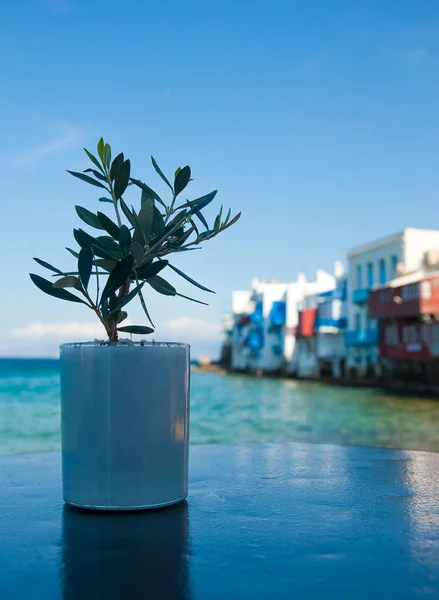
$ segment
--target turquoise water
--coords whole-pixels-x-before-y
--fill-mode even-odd
[[[293,441],[384,446],[411,449],[439,451],[439,400],[391,396],[380,390],[346,388],[288,380],[264,379],[204,372],[193,372],[191,387],[191,443],[278,442]],[[43,360],[18,360],[0,359],[0,454],[44,451],[60,449],[59,371],[57,361]]]

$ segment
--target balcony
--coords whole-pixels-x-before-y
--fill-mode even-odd
[[[317,309],[310,308],[304,309],[298,313],[298,317],[299,321],[296,331],[296,337],[310,337],[314,335],[314,326],[317,314]]]
[[[361,305],[367,303],[367,302],[369,298],[369,289],[365,288],[359,288],[355,290],[354,289],[352,296],[352,300],[354,304],[359,304]]]
[[[329,317],[323,317],[317,316],[315,323],[314,330],[318,331],[326,329],[331,330],[339,330],[347,328],[347,319],[343,317],[336,319]]]
[[[345,346],[348,347],[358,346],[377,345],[379,340],[379,332],[378,328],[369,328],[367,329],[355,330],[349,331],[345,333]]]

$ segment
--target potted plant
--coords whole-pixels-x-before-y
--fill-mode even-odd
[[[93,166],[80,173],[69,171],[75,177],[106,192],[99,200],[105,206],[112,204],[113,219],[101,210],[96,212],[76,205],[76,211],[80,219],[93,230],[93,235],[80,228],[73,231],[79,250],[67,249],[77,260],[77,269],[72,272],[62,270],[38,258],[33,260],[53,273],[54,282],[31,273],[32,282],[46,294],[69,302],[82,303],[95,313],[107,335],[108,340],[61,345],[61,408],[63,496],[66,503],[85,508],[115,510],[132,510],[165,506],[179,502],[188,495],[189,346],[185,344],[148,342],[119,339],[119,334],[151,334],[154,330],[142,290],[148,286],[162,295],[186,297],[162,277],[165,269],[172,271],[199,289],[211,292],[168,261],[171,254],[186,252],[211,239],[235,223],[240,216],[222,215],[222,208],[211,227],[202,212],[215,198],[216,191],[191,201],[178,199],[191,180],[190,167],[177,168],[172,185],[152,157],[153,167],[170,190],[171,200],[167,203],[149,186],[131,175],[131,163],[121,152],[112,161],[110,145],[99,139],[96,156],[85,150]],[[149,325],[122,325],[127,318],[127,305],[135,299],[139,300]],[[140,208],[136,211],[123,200],[129,185],[138,188],[141,196]]]

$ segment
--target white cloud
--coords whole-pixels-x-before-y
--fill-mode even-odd
[[[93,322],[56,322],[50,323],[32,322],[22,327],[11,329],[0,345],[0,356],[24,356],[28,357],[37,356],[58,356],[58,350],[60,343],[90,341],[96,339],[106,339],[106,334],[102,325],[97,321]],[[213,358],[217,357],[219,352],[221,327],[219,323],[214,323],[200,319],[187,316],[183,316],[158,325],[154,334],[145,337],[147,339],[161,341],[172,341],[190,343],[193,356],[207,355]],[[122,324],[127,325],[133,323],[128,320]],[[134,339],[141,339],[136,335]]]
[[[32,148],[22,150],[16,153],[12,157],[12,163],[17,166],[28,167],[35,167],[43,161],[82,146],[87,136],[87,131],[83,128],[77,125],[66,122],[61,122],[55,127],[54,137],[50,140]]]
[[[41,340],[66,341],[85,341],[95,339],[101,339],[106,336],[102,325],[97,322],[57,322],[53,323],[33,322],[21,328],[13,328],[10,333],[13,339],[33,341]],[[156,338],[165,339],[171,336],[187,339],[191,341],[198,340],[209,340],[216,341],[219,337],[222,325],[187,316],[183,316],[166,322],[157,328]],[[131,323],[127,320],[124,325]]]
[[[189,340],[215,340],[219,337],[221,330],[220,324],[210,322],[200,319],[187,316],[183,316],[169,321],[159,328],[161,333],[162,332],[176,336],[186,338]]]
[[[22,339],[30,341],[43,340],[73,341],[92,340],[97,338],[101,339],[105,337],[105,332],[102,325],[98,322],[85,323],[75,322],[61,322],[51,323],[33,322],[22,328],[16,328],[11,330],[11,337],[15,339]]]

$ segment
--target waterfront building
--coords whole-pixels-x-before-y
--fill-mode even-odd
[[[379,351],[379,331],[376,318],[369,313],[369,297],[372,289],[378,286],[384,286],[396,277],[416,270],[425,252],[433,248],[439,248],[439,231],[434,230],[406,228],[401,232],[361,246],[350,251],[348,255],[348,290],[347,313],[349,329],[345,334],[345,342],[347,354],[346,361],[348,377],[375,377],[380,374]]]
[[[298,304],[303,298],[307,290],[313,289],[311,284],[307,282],[305,276],[301,273],[296,282],[286,283],[253,279],[250,291],[234,291],[232,298],[233,319],[234,323],[232,336],[232,369],[237,371],[246,370],[257,372],[261,371],[267,373],[284,372],[295,374],[297,370],[297,354],[295,350],[295,336],[298,323]],[[319,283],[323,285],[322,279],[326,281],[327,274],[319,272]]]
[[[300,305],[298,326],[296,330],[297,358],[297,377],[319,378],[325,376],[339,378],[343,376],[345,355],[344,334],[347,325],[346,310],[346,292],[347,284],[342,265],[338,260],[335,265],[334,274],[317,283],[318,277],[315,283],[317,289],[314,293],[305,295]]]
[[[232,300],[232,306],[234,323],[232,337],[232,369],[240,371],[245,370],[271,372],[283,370],[285,362],[283,348],[283,330],[286,320],[286,306],[285,297],[288,284],[272,281],[259,280],[254,278],[249,291],[238,291],[233,293]]]
[[[388,283],[371,291],[368,303],[370,317],[377,321],[379,332],[379,353],[383,379],[396,379],[402,382],[414,382],[439,385],[439,251],[431,250],[425,253],[421,264],[417,270],[398,275]]]

